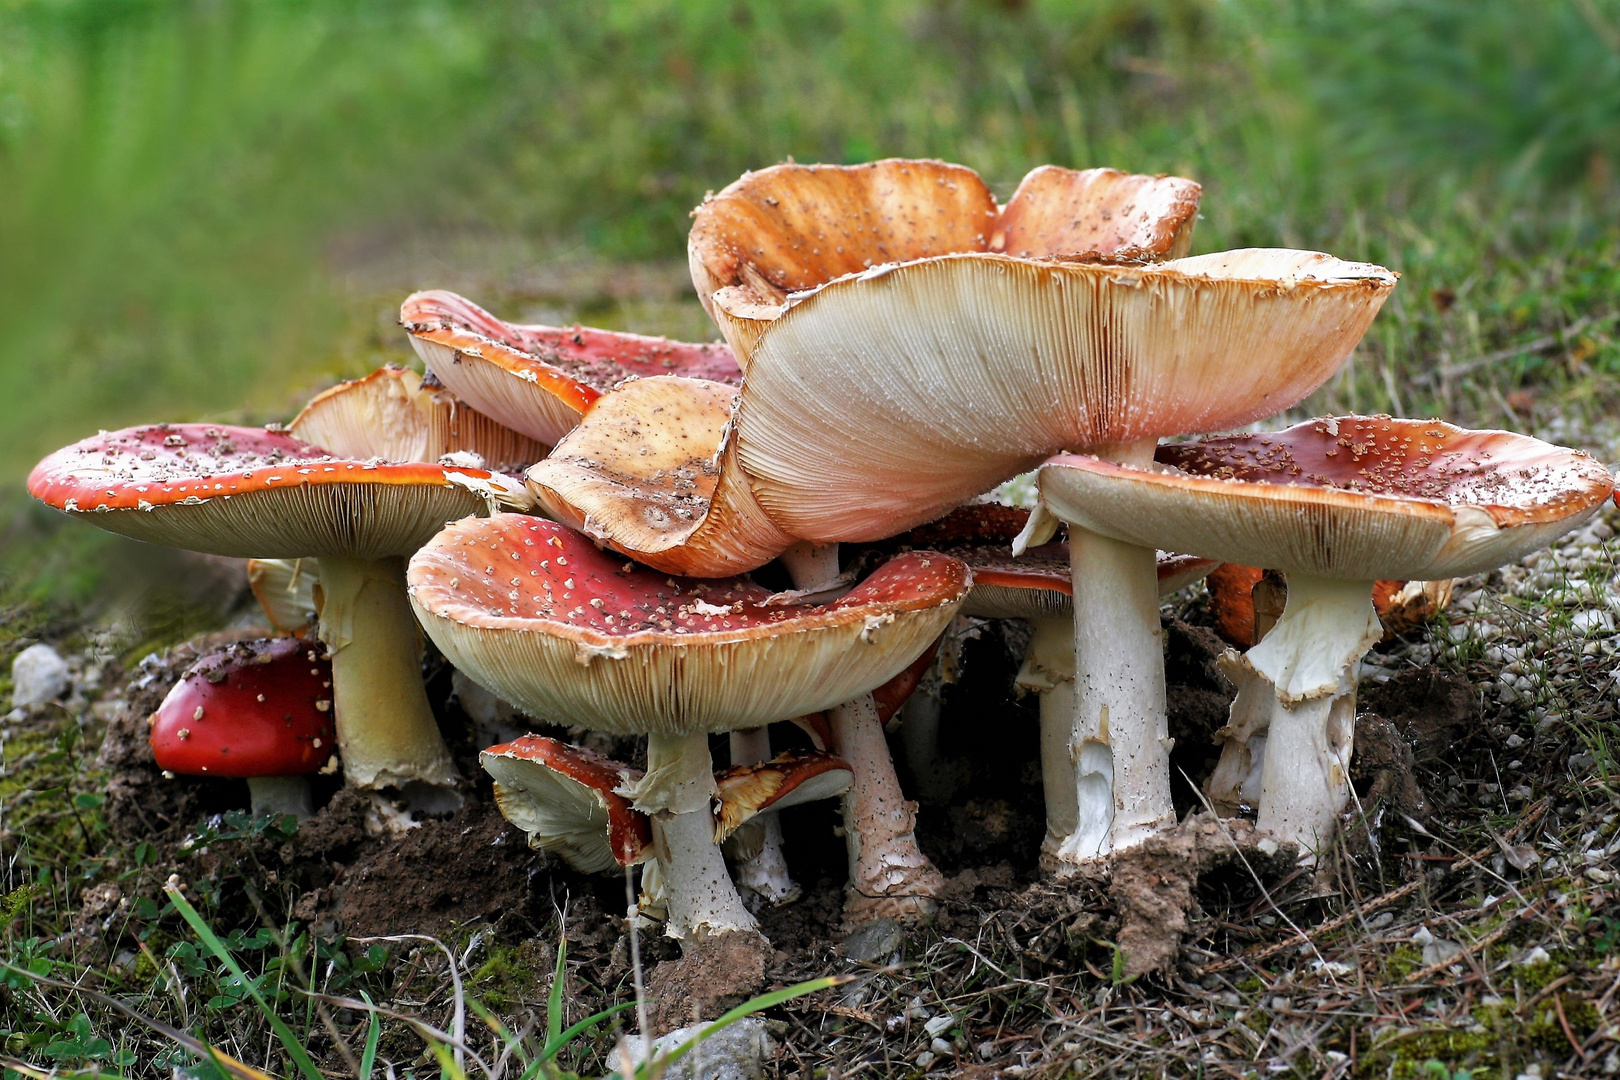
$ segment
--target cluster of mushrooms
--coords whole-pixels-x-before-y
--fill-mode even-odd
[[[510,325],[453,293],[424,291],[405,300],[400,319],[428,374],[391,367],[322,393],[285,428],[171,423],[102,433],[48,456],[29,477],[30,493],[55,508],[139,540],[252,559],[253,582],[274,624],[300,636],[237,648],[185,677],[152,723],[157,762],[175,772],[271,778],[328,766],[334,744],[346,783],[407,814],[453,809],[463,787],[423,689],[421,633],[472,683],[541,721],[648,740],[645,771],[535,734],[484,751],[502,812],[540,846],[588,873],[641,865],[642,909],[686,944],[759,930],[733,879],[766,903],[793,899],[773,810],[840,795],[850,860],[845,923],[928,917],[944,882],[913,836],[916,806],[901,789],[882,726],[925,674],[953,617],[1028,619],[1035,630],[1018,683],[1041,694],[1041,754],[1049,824],[1043,861],[1058,876],[1097,868],[1175,825],[1159,599],[1223,564],[1257,568],[1247,585],[1286,581],[1286,605],[1225,661],[1239,689],[1207,798],[1310,859],[1332,839],[1348,800],[1358,661],[1381,635],[1374,583],[1445,581],[1515,560],[1589,519],[1612,493],[1611,474],[1588,455],[1521,435],[1383,416],[1329,416],[1275,431],[1223,435],[1294,407],[1345,362],[1398,279],[1390,270],[1299,250],[1246,249],[1188,257],[1201,187],[1188,179],[1042,166],[1001,206],[974,171],[938,161],[889,160],[853,166],[780,165],[745,175],[696,209],[688,246],[693,283],[726,342],[700,346],[598,329]],[[1040,502],[1032,512],[996,504],[986,494],[1033,469]],[[308,813],[294,783],[255,780],[255,804]],[[907,744],[926,746],[938,717],[924,704],[903,712]],[[795,722],[815,748],[772,755],[770,724]],[[708,736],[730,732],[730,767],[715,771]]]

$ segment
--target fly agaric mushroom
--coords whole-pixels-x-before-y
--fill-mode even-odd
[[[1112,818],[1113,797],[1107,763],[1088,760],[1086,747],[1074,738],[1074,665],[1071,561],[1065,543],[1054,542],[1011,556],[1010,545],[1027,524],[1028,510],[992,504],[977,504],[961,508],[898,539],[901,546],[925,546],[963,560],[973,572],[973,588],[961,613],[983,619],[1025,619],[1033,630],[1028,649],[1014,683],[1022,691],[1040,694],[1041,764],[1047,814],[1047,832],[1042,844],[1043,859],[1052,862],[1063,847],[1094,847],[1106,837]],[[1171,595],[1208,574],[1216,565],[1213,560],[1160,552],[1157,561],[1158,595]]]
[[[253,815],[292,814],[302,821],[312,810],[307,776],[320,770],[334,750],[331,667],[318,648],[290,637],[240,643],[204,657],[188,668],[149,719],[149,737],[156,765],[171,774],[247,780]]]
[[[582,327],[562,328],[509,324],[454,293],[436,290],[415,293],[403,303],[399,320],[429,371],[455,396],[510,428],[548,445],[555,445],[599,395],[628,378],[673,374],[734,383],[742,378],[731,352],[722,344],[691,344],[659,338]]]
[[[1331,375],[1351,349],[1396,281],[1387,270],[1307,252],[1253,250],[1228,252],[1142,267],[1046,263],[975,253],[929,259],[825,285],[778,317],[755,347],[738,415],[738,457],[761,504],[779,527],[810,542],[875,539],[912,527],[1038,463],[1058,448],[1092,448],[1119,460],[1146,461],[1159,437],[1245,423],[1292,404]],[[1109,715],[1114,775],[1144,773],[1124,788],[1140,795],[1116,817],[1112,844],[1130,846],[1172,820],[1154,553],[1070,529],[1071,560],[1085,571],[1075,576],[1077,710],[1093,728]]]
[[[435,462],[449,455],[476,454],[476,460],[457,462],[501,472],[517,472],[545,456],[548,446],[498,423],[455,398],[446,390],[397,365],[388,365],[361,379],[341,383],[315,396],[286,428],[295,437],[346,459]]]
[[[968,589],[967,568],[945,556],[914,554],[891,561],[846,595],[825,606],[770,604],[771,592],[744,579],[679,580],[609,557],[581,535],[550,522],[516,514],[453,523],[413,557],[409,572],[411,600],[427,633],[451,661],[490,689],[528,711],[609,732],[648,734],[648,774],[627,791],[637,808],[650,814],[667,892],[670,935],[688,941],[757,928],[725,871],[708,808],[715,789],[706,733],[759,727],[773,720],[817,711],[871,689],[907,666],[946,624]]]
[[[1315,419],[1275,433],[1208,438],[1160,447],[1156,464],[1130,467],[1083,456],[1056,457],[1041,468],[1041,494],[1057,514],[1125,545],[1165,544],[1213,558],[1278,568],[1288,576],[1288,599],[1281,618],[1241,663],[1270,689],[1269,722],[1249,729],[1266,737],[1259,793],[1259,825],[1280,840],[1297,842],[1307,852],[1330,841],[1347,797],[1358,661],[1382,633],[1370,598],[1378,579],[1432,580],[1478,573],[1536,550],[1593,515],[1614,488],[1608,470],[1584,453],[1508,432],[1464,430],[1442,422],[1351,416]]]
[[[651,819],[633,808],[630,801],[617,790],[640,781],[642,773],[587,749],[540,736],[527,735],[480,752],[480,764],[493,777],[495,800],[504,817],[526,833],[531,848],[556,852],[573,868],[589,875],[640,863],[652,856]]]
[[[320,585],[320,636],[332,657],[337,738],[347,780],[359,788],[396,789],[422,809],[456,802],[456,773],[425,695],[419,666],[420,634],[404,597],[404,559],[449,520],[486,510],[492,502],[526,506],[529,497],[514,481],[485,470],[433,464],[343,460],[276,430],[197,424],[177,424],[132,428],[99,435],[53,453],[35,468],[28,481],[29,493],[48,505],[107,529],[139,540],[235,557],[314,558]]]
[[[745,474],[735,466],[730,424],[737,397],[735,387],[713,381],[665,376],[632,380],[601,396],[586,410],[578,426],[562,438],[548,458],[527,470],[528,487],[552,517],[647,565],[674,574],[703,577],[725,576],[755,569],[781,554],[795,540],[772,523],[754,499]]]
[[[782,164],[747,174],[697,207],[687,246],[692,278],[701,300],[745,367],[761,332],[782,312],[790,295],[879,265],[962,252],[998,252],[1029,259],[1099,254],[1145,262],[1188,253],[1201,189],[1196,182],[1174,177],[1135,175],[1104,168],[1078,171],[1043,165],[1027,175],[1007,205],[999,208],[987,185],[972,169],[935,160],[889,159],[851,166]]]

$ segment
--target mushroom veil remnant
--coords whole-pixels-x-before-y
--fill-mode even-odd
[[[164,424],[104,433],[50,454],[29,475],[30,494],[69,515],[135,539],[227,556],[315,560],[320,636],[331,656],[335,718],[345,777],[358,788],[397,790],[423,810],[455,804],[458,779],[423,689],[420,668],[421,636],[405,599],[403,558],[435,534],[446,521],[488,511],[491,504],[530,505],[528,495],[515,481],[487,470],[427,463],[342,459],[276,430],[200,424]]]
[[[1258,682],[1245,688],[1233,712],[1270,708],[1266,723],[1241,718],[1249,738],[1264,736],[1259,791],[1259,825],[1277,837],[1316,851],[1331,838],[1349,795],[1348,768],[1354,719],[1357,663],[1383,632],[1371,600],[1378,579],[1436,580],[1478,573],[1541,548],[1595,514],[1614,487],[1607,469],[1584,453],[1503,431],[1469,431],[1435,420],[1404,420],[1381,416],[1344,416],[1309,421],[1276,433],[1206,438],[1159,448],[1156,462],[1132,467],[1081,455],[1055,458],[1040,471],[1041,495],[1058,515],[1120,543],[1143,546],[1159,543],[1212,558],[1280,569],[1287,577],[1287,604],[1275,625],[1240,661]]]
[[[940,555],[914,554],[892,560],[840,599],[824,605],[771,604],[771,592],[745,579],[677,579],[599,551],[586,537],[548,521],[516,514],[453,523],[413,557],[409,574],[411,601],[427,633],[450,660],[501,697],[532,713],[604,731],[649,736],[646,776],[623,789],[636,808],[653,816],[653,835],[668,895],[668,933],[689,942],[732,932],[757,933],[756,924],[736,894],[717,846],[710,804],[716,790],[706,734],[760,727],[770,722],[819,711],[867,691],[906,668],[938,635],[968,591],[968,571],[961,563]]]

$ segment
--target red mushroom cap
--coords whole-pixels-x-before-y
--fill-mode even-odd
[[[176,774],[244,778],[302,775],[318,771],[336,749],[331,710],[331,666],[319,647],[290,637],[240,643],[205,657],[187,669],[149,721],[153,756],[159,767]]]
[[[546,796],[556,792],[543,789],[531,793],[524,778],[531,782],[539,776],[533,769],[544,769],[588,792],[596,808],[592,813],[593,820],[605,819],[607,848],[618,865],[629,866],[644,860],[652,851],[650,820],[616,789],[641,777],[641,772],[592,751],[538,735],[526,735],[516,740],[488,748],[480,753],[481,764],[496,778],[495,791],[497,803],[507,817],[520,825],[530,817],[518,803],[525,798],[549,801],[560,819],[547,824],[560,833],[568,832],[558,800]],[[558,846],[573,866],[587,873],[604,869],[593,845],[576,843]]]
[[[201,424],[163,424],[105,432],[57,451],[36,465],[27,482],[30,495],[69,514],[94,515],[94,524],[141,540],[236,557],[289,558],[329,555],[380,557],[410,553],[447,521],[486,508],[486,498],[476,490],[495,486],[522,495],[516,484],[486,470],[426,463],[344,460],[281,432],[267,429]]]
[[[697,344],[577,326],[569,328],[518,325],[504,322],[465,298],[444,290],[414,293],[401,306],[400,321],[429,370],[457,397],[516,431],[554,445],[598,396],[630,377],[676,375],[737,384],[742,376],[730,349],[719,343]]]

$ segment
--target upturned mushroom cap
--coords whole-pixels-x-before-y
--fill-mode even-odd
[[[412,558],[408,575],[412,603],[425,630],[449,659],[483,685],[527,711],[608,732],[677,735],[748,728],[825,709],[864,693],[903,670],[943,629],[968,591],[970,574],[962,563],[936,554],[916,553],[891,560],[849,593],[828,605],[772,604],[773,593],[745,579],[677,579],[613,558],[581,535],[554,523],[520,514],[454,522]]]
[[[318,771],[336,750],[331,709],[331,668],[320,647],[290,638],[239,643],[200,659],[185,672],[149,719],[150,739],[156,764],[171,773],[229,778],[251,778],[302,775]]]
[[[976,504],[960,507],[941,518],[895,538],[900,548],[926,547],[962,560],[973,572],[973,588],[960,613],[988,619],[1035,618],[1072,613],[1072,567],[1067,543],[1060,541],[1034,547],[1015,557],[1010,546],[1029,518],[1028,510],[995,504]],[[1218,565],[1212,559],[1158,552],[1159,595],[1168,596],[1202,578]]]
[[[853,774],[850,764],[829,753],[788,751],[765,762],[733,766],[715,774],[719,802],[715,841],[722,842],[752,817],[767,810],[780,810],[812,801],[842,795],[850,786]]]
[[[425,463],[344,460],[279,431],[221,425],[165,424],[103,433],[58,451],[41,461],[28,478],[29,493],[48,505],[134,539],[233,557],[295,558],[316,556],[385,557],[412,552],[449,521],[485,509],[493,497],[527,504],[528,496],[515,481],[485,470]]]
[[[1350,416],[1312,420],[1275,433],[1209,438],[1159,447],[1157,469],[1132,469],[1076,454],[1053,458],[1039,472],[1042,496],[1058,515],[1108,537],[1139,545],[1163,544],[1217,559],[1330,578],[1430,580],[1478,573],[1537,550],[1595,513],[1614,488],[1609,472],[1587,454],[1505,431],[1469,431],[1439,421]]]
[[[699,296],[746,367],[758,335],[780,314],[788,295],[879,265],[963,252],[999,252],[1030,259],[1104,253],[1148,261],[1187,254],[1196,217],[1200,185],[1180,178],[1128,174],[1111,169],[1071,170],[1045,165],[1028,174],[1005,209],[998,206],[987,185],[972,169],[936,160],[888,159],[850,166],[782,164],[747,174],[698,206],[688,243],[690,269]]]
[[[738,454],[761,504],[780,528],[812,543],[879,539],[922,523],[1059,452],[1239,426],[1289,407],[1321,384],[1348,355],[1397,281],[1390,271],[1310,252],[1256,249],[1218,253],[1143,267],[1036,262],[991,254],[943,256],[840,279],[803,298],[776,320],[753,354],[738,416]]]
[[[544,457],[549,447],[500,424],[458,400],[444,388],[427,384],[410,369],[390,364],[361,379],[341,383],[317,395],[288,426],[289,434],[338,456],[358,460],[381,458],[385,460],[436,462],[449,454],[477,454],[480,466],[499,472],[519,471]]]
[[[526,472],[529,488],[551,516],[641,562],[669,573],[700,577],[727,576],[757,568],[779,555],[795,540],[775,526],[759,506],[735,457],[729,428],[737,397],[735,387],[712,381],[667,376],[634,380],[600,396],[548,457]]]
[[[581,873],[597,873],[642,862],[652,854],[650,818],[632,808],[630,800],[616,790],[641,778],[641,772],[584,748],[530,734],[514,741],[488,748],[480,753],[480,764],[494,779],[494,795],[502,815],[527,833],[532,848],[556,852]]]
[[[724,344],[691,344],[660,338],[581,327],[563,328],[509,324],[454,293],[435,290],[412,294],[402,305],[400,322],[426,366],[451,393],[509,428],[549,445],[555,445],[597,397],[631,376],[678,375],[735,383],[742,377],[731,351]]]

